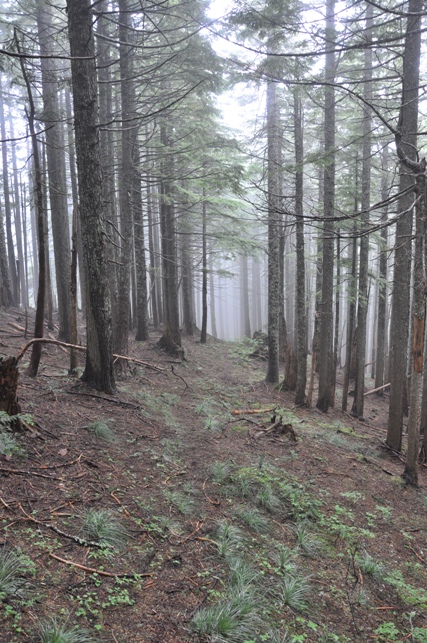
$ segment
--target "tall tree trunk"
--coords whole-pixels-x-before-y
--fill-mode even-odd
[[[295,89],[294,94],[294,131],[296,171],[295,178],[296,252],[296,341],[297,367],[297,377],[295,393],[295,405],[301,405],[306,402],[307,356],[307,328],[306,305],[305,276],[304,218],[303,199],[303,162],[304,158],[303,139],[303,126],[302,103],[299,92]]]
[[[3,215],[3,210],[0,203],[0,273],[2,285],[2,290],[1,305],[7,308],[13,303],[13,294],[7,260],[6,242]]]
[[[409,484],[417,486],[418,482],[418,464],[423,378],[424,345],[425,337],[425,310],[426,306],[424,254],[426,227],[426,182],[425,177],[426,163],[424,158],[417,179],[417,198],[415,210],[416,225],[415,244],[415,254],[413,272],[413,301],[412,305],[413,327],[412,360],[410,396],[410,409],[408,425],[408,442],[406,462],[402,477]]]
[[[87,301],[87,342],[86,365],[83,379],[108,393],[115,392],[112,351],[111,308],[109,293],[108,273],[103,200],[102,195],[102,176],[97,121],[98,115],[95,48],[92,27],[92,13],[90,0],[67,0],[69,41],[72,58],[71,62],[75,126],[75,138],[79,184],[80,210],[85,266]]]
[[[84,315],[86,312],[86,296],[83,254],[82,238],[81,231],[81,221],[79,213],[77,175],[75,157],[75,151],[72,113],[71,104],[71,97],[70,93],[67,89],[65,92],[65,105],[67,120],[67,141],[69,160],[69,169],[73,208],[73,215],[77,211],[77,257],[79,272],[79,279],[81,298],[81,308]]]
[[[11,208],[8,166],[7,143],[3,90],[2,85],[0,81],[0,133],[2,140],[1,146],[2,152],[2,166],[3,188],[4,207],[6,227],[6,233],[10,279],[12,291],[12,305],[18,305],[17,292],[18,294],[18,280],[17,276],[15,254],[13,241]]]
[[[15,221],[16,242],[18,258],[18,268],[17,273],[20,295],[18,299],[18,303],[23,305],[26,310],[28,307],[28,296],[26,290],[26,285],[24,259],[24,254],[22,236],[22,228],[21,205],[20,190],[16,154],[16,142],[13,141],[14,137],[14,130],[12,114],[9,111],[9,124],[10,136],[12,140],[12,144],[11,148],[12,154],[12,164],[14,181]]]
[[[158,278],[156,273],[158,261],[156,261],[154,237],[155,235],[155,228],[157,231],[157,225],[153,219],[153,214],[150,178],[148,175],[146,181],[147,203],[148,232],[149,244],[149,250],[150,272],[149,270],[150,282],[151,304],[153,319],[153,325],[156,330],[159,326],[160,321],[159,308],[159,303],[160,295],[157,286]]]
[[[359,273],[357,323],[357,339],[356,360],[357,366],[355,384],[355,394],[352,409],[352,415],[363,419],[366,351],[366,328],[368,305],[368,289],[369,231],[371,182],[371,146],[372,112],[370,106],[372,99],[372,61],[373,55],[371,46],[373,27],[373,6],[368,2],[366,11],[365,34],[365,40],[367,44],[364,55],[364,87],[363,94],[364,98],[363,135],[362,180],[362,189],[361,206],[362,210]]]
[[[406,371],[407,355],[411,263],[412,245],[413,194],[414,180],[413,172],[402,161],[400,171],[398,211],[400,215],[397,219],[395,245],[395,255],[390,336],[390,398],[388,428],[386,444],[395,451],[401,451],[404,395],[407,383]],[[398,150],[409,159],[415,161],[417,153],[418,103],[419,85],[420,40],[419,35],[421,15],[424,5],[422,0],[409,0],[402,76],[403,80],[401,110],[400,108]]]
[[[245,337],[251,338],[250,312],[249,311],[249,290],[248,267],[248,263],[247,256],[241,254],[240,259],[240,287],[241,299],[242,327],[243,333]]]
[[[43,108],[43,120],[45,127],[47,166],[49,182],[49,194],[51,213],[52,235],[54,251],[56,282],[58,301],[59,327],[59,339],[70,342],[70,298],[71,260],[70,237],[67,198],[67,186],[65,164],[65,153],[61,143],[61,124],[59,114],[59,86],[56,73],[56,62],[51,57],[56,34],[52,22],[51,8],[44,0],[37,0],[37,23],[41,61]]]
[[[28,124],[31,138],[34,170],[35,206],[37,226],[38,246],[38,271],[39,277],[35,321],[34,338],[42,338],[44,329],[45,288],[46,284],[46,266],[47,250],[45,240],[45,210],[42,179],[42,170],[39,151],[39,147],[35,127],[35,107],[31,87],[25,65],[24,58],[20,58],[21,68],[27,91],[29,104],[28,117]],[[31,377],[37,376],[41,355],[41,343],[36,342],[33,346],[27,373]],[[19,54],[20,51],[19,42],[16,37],[16,43]]]
[[[317,406],[322,412],[327,412],[331,403],[331,388],[333,372],[333,284],[334,262],[334,231],[333,218],[335,214],[335,90],[333,85],[335,77],[335,0],[326,0],[326,24],[325,37],[326,41],[325,72],[325,79],[327,83],[325,90],[325,107],[324,148],[325,158],[324,181],[324,218],[322,248],[322,301],[320,309],[320,337],[319,360],[319,390]]]
[[[207,327],[207,314],[208,310],[207,303],[207,280],[208,274],[207,263],[207,222],[206,211],[205,188],[203,188],[202,218],[202,315],[201,332],[200,343],[204,344],[206,343]]]
[[[212,336],[217,339],[218,336],[217,332],[216,317],[215,294],[215,280],[213,266],[212,254],[210,257],[209,284],[210,302],[210,312],[211,328]]]
[[[179,326],[178,289],[177,269],[176,228],[172,183],[173,177],[173,164],[171,142],[169,133],[170,123],[162,122],[160,126],[160,141],[162,146],[160,220],[162,253],[163,273],[163,308],[164,312],[163,333],[157,345],[169,352],[183,357],[183,350],[181,346],[181,338]]]
[[[386,206],[382,209],[381,220],[381,234],[379,264],[378,301],[377,318],[376,359],[375,381],[374,388],[379,388],[384,385],[386,338],[387,276],[387,233],[388,229],[386,225],[388,214],[388,210]],[[382,161],[381,198],[384,203],[388,195],[388,145],[383,148]],[[383,397],[383,389],[377,393]]]
[[[135,246],[137,305],[136,310],[137,326],[136,341],[147,341],[149,337],[148,327],[147,286],[147,276],[145,246],[144,223],[143,210],[141,177],[139,167],[140,161],[138,136],[134,136],[133,145],[133,167],[132,182],[133,186],[132,195],[132,201],[134,220],[134,232]]]
[[[279,383],[279,331],[280,309],[280,268],[279,264],[281,220],[280,176],[279,167],[278,130],[278,109],[276,93],[276,84],[271,78],[267,82],[267,149],[268,159],[267,163],[268,201],[268,360],[266,381],[272,383]]]
[[[121,108],[121,162],[119,176],[120,225],[120,241],[121,245],[120,264],[118,271],[118,280],[117,315],[113,329],[113,344],[115,352],[127,355],[128,349],[129,321],[130,311],[130,275],[132,252],[132,178],[133,174],[132,151],[132,144],[134,136],[130,120],[133,112],[132,70],[132,48],[127,44],[131,39],[131,30],[130,10],[128,0],[119,0],[119,33],[120,45],[119,50],[120,72]]]

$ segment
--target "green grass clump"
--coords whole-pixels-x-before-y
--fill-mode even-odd
[[[280,595],[283,604],[287,605],[291,608],[300,611],[306,611],[308,608],[308,599],[312,590],[309,581],[309,577],[298,575],[290,575],[285,577]]]
[[[277,566],[278,571],[282,574],[289,576],[294,574],[296,569],[296,559],[298,555],[298,551],[282,545],[278,547],[278,548],[274,555],[274,559]]]
[[[270,524],[268,520],[258,509],[254,508],[241,507],[236,510],[236,516],[243,522],[252,530],[258,533],[264,533],[270,530]]]
[[[242,532],[236,527],[224,521],[219,524],[214,540],[219,554],[219,555],[226,556],[233,552],[240,547],[243,541]]]
[[[167,491],[166,494],[166,500],[178,510],[182,515],[186,516],[191,514],[194,508],[194,501],[189,495],[182,493],[178,491]]]
[[[0,555],[0,600],[3,600],[9,596],[15,595],[23,582],[22,575],[25,570],[19,558],[13,550],[4,549]]]
[[[304,555],[315,558],[319,554],[322,548],[322,542],[311,530],[308,524],[304,521],[295,526],[296,545]]]
[[[190,625],[192,630],[200,637],[218,643],[232,642],[236,643],[253,639],[260,623],[260,619],[258,611],[259,601],[254,592],[249,589],[242,589],[235,592],[230,596],[212,606],[206,607],[195,614]]]
[[[124,544],[128,537],[127,530],[113,513],[107,509],[91,509],[86,512],[82,527],[82,532],[87,540],[97,542],[100,546],[111,547],[120,547]]]
[[[225,462],[215,462],[210,468],[210,472],[213,483],[214,482],[221,485],[230,482],[232,478],[232,474],[234,469],[233,463],[229,461]]]
[[[356,557],[356,560],[362,573],[369,576],[375,580],[379,582],[383,580],[385,576],[386,572],[384,565],[373,557],[366,551]]]
[[[55,617],[44,620],[38,624],[38,640],[42,643],[93,643],[95,640],[86,629],[83,629],[78,626],[69,626],[67,621],[62,623]]]

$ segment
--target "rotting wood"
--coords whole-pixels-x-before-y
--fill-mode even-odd
[[[11,357],[4,359],[0,357],[0,410],[11,416],[16,416],[21,413],[21,409],[18,400],[17,393],[19,373],[18,366],[18,361],[15,357]],[[18,430],[22,430],[22,424],[20,418],[15,418],[12,422],[12,428]]]

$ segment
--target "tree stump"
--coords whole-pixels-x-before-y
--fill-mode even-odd
[[[0,410],[6,413],[10,416],[17,416],[21,411],[17,396],[18,380],[19,377],[18,362],[15,357],[11,357],[4,359],[0,357]],[[22,430],[21,420],[17,419],[12,424],[12,428],[16,430]]]

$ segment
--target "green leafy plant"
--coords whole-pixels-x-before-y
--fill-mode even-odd
[[[128,537],[127,531],[123,524],[118,520],[117,516],[107,509],[91,509],[86,512],[82,527],[82,532],[87,540],[97,542],[102,546],[119,547],[124,544]]]
[[[78,626],[70,626],[68,623],[68,619],[64,622],[61,623],[55,616],[38,623],[38,640],[42,643],[93,643],[95,640],[89,631]]]

